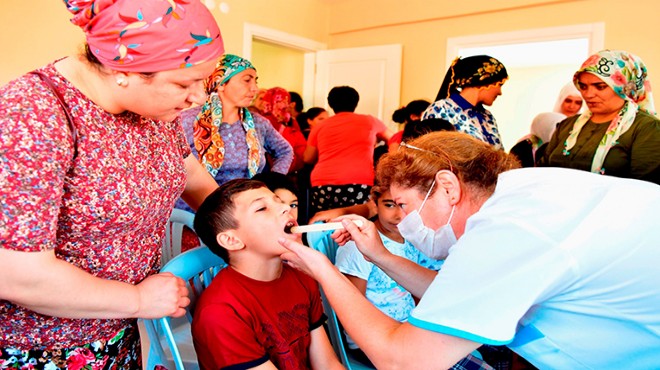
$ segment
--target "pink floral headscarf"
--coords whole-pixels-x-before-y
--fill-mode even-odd
[[[602,166],[609,149],[616,144],[618,138],[630,128],[639,109],[654,115],[655,112],[651,90],[651,85],[644,62],[639,57],[624,51],[616,50],[602,50],[588,58],[574,75],[573,82],[577,87],[579,77],[581,73],[590,73],[602,80],[620,97],[626,101],[619,113],[611,122],[595,153],[592,163],[591,172],[604,173]],[[588,109],[578,117],[565,143],[564,155],[569,155],[583,126],[588,122],[593,113]]]
[[[70,21],[83,29],[91,51],[103,65],[118,71],[131,72],[156,72],[189,67],[197,64],[216,59],[225,52],[219,28],[212,14],[199,0],[64,0],[68,10],[75,15]]]
[[[280,123],[287,124],[291,118],[291,115],[289,111],[290,96],[287,90],[280,87],[275,87],[268,89],[263,98],[263,99],[267,104],[264,114],[272,114],[277,120]]]

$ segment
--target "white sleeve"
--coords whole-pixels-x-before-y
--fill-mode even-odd
[[[451,250],[448,258],[411,315],[409,322],[416,326],[482,343],[499,345],[509,343],[514,337],[518,323],[534,304],[543,300],[549,295],[564,288],[575,275],[570,255],[538,227],[503,217],[495,220],[487,216],[470,220],[470,227]]]
[[[367,281],[374,266],[373,264],[365,260],[365,259],[353,241],[349,241],[343,246],[338,248],[336,256],[335,264],[342,273],[352,275]]]

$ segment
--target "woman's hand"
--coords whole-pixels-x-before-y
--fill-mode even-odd
[[[139,305],[137,317],[145,319],[154,319],[168,316],[177,317],[181,317],[186,313],[185,308],[190,304],[190,300],[188,296],[188,290],[184,281],[180,278],[175,276],[172,273],[167,272],[149,276],[137,285],[139,300]]]
[[[281,259],[291,266],[307,274],[318,281],[324,270],[333,269],[334,267],[328,258],[322,253],[312,248],[306,246],[298,242],[283,238],[279,238],[278,242],[289,250],[281,255]]]
[[[390,254],[383,244],[375,224],[362,217],[355,215],[348,215],[339,218],[337,221],[341,221],[345,229],[339,229],[332,234],[333,239],[340,245],[344,245],[349,240],[353,240],[359,250],[368,261],[377,261],[379,257]],[[358,220],[362,222],[362,226],[359,227],[353,220]]]

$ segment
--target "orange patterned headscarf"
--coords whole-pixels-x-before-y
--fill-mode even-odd
[[[68,9],[75,16],[70,20],[84,30],[90,50],[102,64],[114,70],[128,72],[156,72],[188,67],[218,58],[225,51],[219,28],[212,14],[199,0],[64,0]]]
[[[218,62],[214,71],[205,81],[205,86],[208,98],[193,123],[195,148],[199,154],[199,160],[209,173],[215,177],[223,164],[225,153],[224,142],[220,132],[223,117],[223,109],[221,101],[216,88],[225,84],[235,75],[247,69],[256,69],[248,60],[231,54],[226,54]],[[253,176],[258,172],[262,146],[259,140],[252,115],[247,108],[239,108],[241,123],[246,133],[248,171],[249,177]]]

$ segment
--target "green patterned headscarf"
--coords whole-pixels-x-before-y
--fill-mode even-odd
[[[590,172],[604,173],[602,166],[605,158],[611,147],[616,144],[618,138],[630,128],[639,109],[651,114],[655,113],[650,81],[647,75],[647,69],[643,61],[638,57],[625,51],[613,50],[603,50],[588,58],[574,75],[573,82],[577,87],[579,76],[583,73],[590,73],[602,80],[620,97],[626,101],[616,117],[611,122],[595,153]],[[564,155],[569,155],[576,142],[582,127],[589,121],[593,114],[588,109],[578,117],[565,143]]]
[[[256,71],[256,69],[249,60],[232,54],[225,54],[216,65],[216,69],[214,71],[205,81],[205,86],[207,94],[209,95],[217,90],[217,87],[223,85],[235,75],[248,69],[252,69]]]
[[[217,87],[225,84],[235,75],[248,69],[256,69],[248,60],[232,54],[225,54],[218,62],[214,71],[205,81],[205,87],[208,98],[194,122],[194,143],[199,155],[199,160],[209,173],[215,177],[223,164],[225,153],[224,141],[220,133],[220,126],[223,121],[223,110],[222,103],[217,91]],[[246,133],[248,174],[252,178],[259,170],[262,146],[259,140],[252,115],[247,108],[239,108],[239,115],[241,119],[241,123]]]

